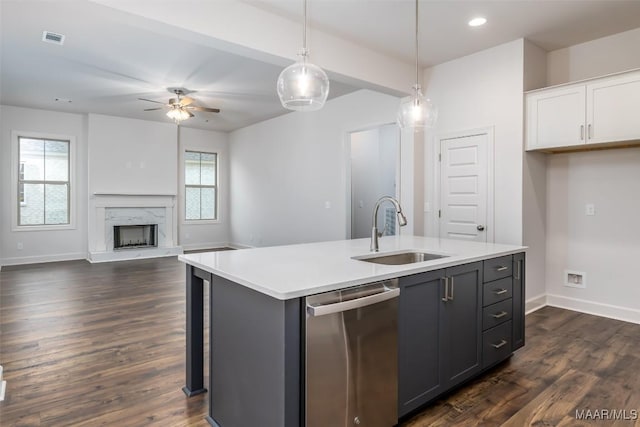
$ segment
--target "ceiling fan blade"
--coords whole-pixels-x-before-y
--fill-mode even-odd
[[[169,102],[168,105],[173,106],[174,104],[178,104],[177,99],[178,98],[171,98],[170,100],[169,98]]]
[[[186,112],[189,114],[189,117],[194,117],[194,114],[193,114],[189,111]]]
[[[162,107],[160,107],[156,108],[145,109],[142,111],[151,111],[158,110],[162,110]]]
[[[196,106],[190,106],[186,108],[190,110],[196,111],[209,112],[218,113],[222,110],[216,108],[212,108]]]
[[[154,103],[163,104],[165,103],[149,99],[143,98],[139,98],[137,99],[150,102]]]
[[[186,106],[189,105],[195,101],[191,98],[186,96],[182,98],[181,97],[180,103],[182,106]]]

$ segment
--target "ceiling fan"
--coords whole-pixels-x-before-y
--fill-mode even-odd
[[[170,110],[165,114],[172,119],[178,124],[182,121],[194,116],[193,111],[220,113],[220,109],[215,108],[211,108],[193,105],[194,99],[186,95],[192,93],[188,89],[171,87],[172,88],[167,88],[168,91],[175,94],[177,98],[172,98],[166,103],[144,98],[137,98],[140,100],[151,102],[164,105],[161,107],[144,109],[144,111],[150,111],[159,110],[167,107]]]

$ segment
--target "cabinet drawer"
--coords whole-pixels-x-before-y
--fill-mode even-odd
[[[483,306],[488,306],[507,299],[511,298],[512,296],[513,279],[510,277],[483,284]]]
[[[488,330],[483,333],[483,361],[482,366],[485,368],[505,359],[512,353],[512,322],[508,321],[500,325]]]
[[[483,309],[483,330],[486,330],[512,319],[512,299],[508,299],[501,302],[488,306]]]
[[[512,255],[486,260],[484,261],[483,270],[484,270],[483,277],[483,281],[487,282],[507,277],[512,275]]]

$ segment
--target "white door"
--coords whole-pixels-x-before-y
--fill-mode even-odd
[[[488,224],[489,176],[489,169],[490,137],[489,132],[459,137],[440,139],[440,237],[447,238],[471,240],[485,242],[492,242],[493,231],[488,229],[494,224]]]

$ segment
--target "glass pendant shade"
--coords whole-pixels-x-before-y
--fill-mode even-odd
[[[301,59],[297,62],[284,69],[280,74],[277,83],[277,92],[281,102],[284,107],[290,110],[301,111],[312,111],[321,109],[325,104],[329,91],[329,80],[325,72],[319,67],[306,61],[306,54],[301,54]]]
[[[409,128],[429,128],[433,127],[437,119],[437,109],[430,100],[424,97],[419,86],[414,86],[414,94],[402,99],[399,107],[397,119],[398,124],[402,129]]]

